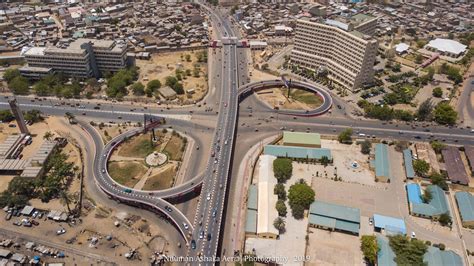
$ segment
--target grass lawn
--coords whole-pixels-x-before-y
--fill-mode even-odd
[[[318,107],[322,105],[323,101],[319,96],[314,93],[303,90],[297,89],[291,89],[291,91],[290,95],[294,100],[307,104],[309,107],[314,108]],[[283,94],[287,96],[288,93],[286,88],[283,89]]]
[[[138,182],[140,178],[147,170],[145,166],[140,163],[136,162],[129,161],[127,162],[113,162],[109,163],[108,168],[109,173],[112,178],[117,182],[125,186],[129,187],[133,187]]]
[[[151,153],[159,148],[160,142],[152,144],[150,140],[151,140],[151,134],[142,134],[138,136],[134,137],[130,139],[126,142],[121,144],[121,147],[118,153],[119,156],[128,157],[144,158]]]
[[[170,160],[181,161],[183,153],[184,142],[182,138],[178,136],[173,135],[166,145],[164,149],[164,152],[168,153]]]
[[[169,188],[172,186],[173,178],[175,177],[176,173],[176,166],[172,165],[162,172],[148,178],[143,187],[143,190],[159,190]]]

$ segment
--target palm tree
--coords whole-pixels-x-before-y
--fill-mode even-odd
[[[60,193],[60,200],[61,204],[66,205],[66,206],[68,210],[68,214],[71,214],[70,203],[74,200],[73,195],[64,190],[63,189]]]
[[[43,137],[44,140],[51,141],[51,140],[53,137],[54,136],[52,132],[48,131],[46,132],[45,133]]]
[[[273,226],[274,224],[274,226],[279,232],[283,232],[285,229],[285,222],[283,218],[279,217],[277,217],[274,221]]]

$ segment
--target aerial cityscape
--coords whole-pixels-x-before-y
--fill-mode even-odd
[[[0,1],[0,210],[0,265],[391,265],[474,266],[474,2],[467,0],[341,0],[273,1],[202,0],[186,1],[46,1]]]

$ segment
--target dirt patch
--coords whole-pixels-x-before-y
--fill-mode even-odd
[[[173,185],[173,181],[175,176],[176,176],[177,168],[174,164],[168,164],[165,169],[161,172],[153,176],[149,177],[143,187],[143,190],[159,190],[169,188]]]
[[[127,162],[113,162],[109,163],[108,168],[109,173],[112,178],[117,182],[123,185],[128,187],[132,187],[139,181],[141,177],[146,171],[146,167],[142,164],[138,162],[129,161]]]
[[[275,88],[263,90],[258,93],[258,97],[262,100],[269,104],[273,108],[277,107],[281,109],[302,110],[312,110],[322,105],[323,101],[316,93],[308,92],[303,90],[295,89],[290,90],[290,97],[288,97],[288,90],[285,88]]]
[[[185,147],[184,138],[178,135],[172,135],[171,139],[169,140],[164,149],[164,153],[165,151],[169,156],[170,160],[179,161],[182,159],[183,151],[184,153]]]

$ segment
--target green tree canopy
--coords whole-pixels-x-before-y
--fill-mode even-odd
[[[291,177],[293,168],[292,167],[292,163],[291,159],[285,158],[278,158],[273,161],[273,168],[274,174],[279,183],[283,183]]]
[[[441,214],[438,220],[441,225],[444,226],[451,226],[452,222],[452,219],[449,213],[447,212],[442,214]]]
[[[274,221],[273,226],[274,224],[274,226],[279,232],[283,232],[285,229],[285,222],[283,218],[279,217],[277,217]]]
[[[277,183],[274,187],[274,194],[276,194],[277,195],[279,200],[286,200],[286,191],[284,185],[281,183]]]
[[[145,86],[140,82],[135,82],[131,87],[132,93],[136,96],[141,96],[145,94]]]
[[[434,97],[441,98],[443,96],[443,92],[441,87],[435,87],[432,92],[432,94]]]
[[[25,95],[29,93],[29,83],[27,79],[22,76],[18,76],[14,78],[8,83],[8,85],[14,94],[21,95]]]
[[[309,209],[309,207],[314,201],[315,197],[315,193],[313,189],[304,182],[304,180],[300,180],[299,182],[294,184],[290,187],[288,197],[290,206],[292,209],[293,216],[297,219],[303,218],[303,213],[305,209]]]
[[[31,123],[35,123],[40,122],[44,120],[44,117],[42,116],[42,112],[36,109],[32,109],[24,113],[24,119],[31,122]]]
[[[287,209],[286,205],[284,201],[279,199],[276,203],[276,207],[275,205],[277,212],[278,210],[278,215],[282,217],[286,217],[287,213]]]
[[[430,170],[430,166],[426,161],[419,159],[413,161],[413,166],[414,170],[418,176],[423,177],[427,175],[429,170]]]
[[[0,110],[0,121],[5,122],[10,122],[14,120],[15,118],[11,112],[11,111],[7,109],[8,110]]]
[[[365,258],[369,263],[371,265],[375,265],[375,264],[377,260],[377,253],[379,250],[378,243],[377,245],[376,237],[373,235],[363,235],[361,238],[361,249],[363,253]]]
[[[435,141],[431,141],[430,144],[433,149],[436,153],[441,153],[441,151],[445,148],[445,144],[441,143],[440,141],[434,140]]]
[[[161,82],[157,79],[153,80],[152,80],[147,83],[147,90],[151,90],[150,91],[154,92],[162,86]]]
[[[15,78],[21,76],[20,72],[18,68],[9,68],[5,70],[3,77],[6,82],[9,83]]]
[[[366,154],[370,154],[371,149],[371,145],[372,146],[370,141],[368,140],[364,140],[361,144],[361,151],[362,153],[368,155]]]
[[[435,185],[439,186],[441,188],[446,191],[448,190],[448,186],[446,180],[446,179],[442,174],[435,172],[434,172],[430,175],[429,179],[430,178],[432,184]]]
[[[433,111],[433,118],[436,122],[440,124],[453,125],[457,122],[456,121],[458,115],[456,111],[447,103],[446,102],[442,102],[437,105]]]
[[[429,120],[430,117],[433,109],[433,105],[430,98],[421,103],[417,111],[416,115],[418,119],[418,120],[423,121]]]
[[[395,261],[398,265],[424,265],[423,256],[426,252],[428,247],[424,242],[416,239],[411,239],[411,240],[407,237],[403,235],[397,234],[399,235],[389,236],[389,244],[396,256]]]
[[[352,128],[347,128],[338,135],[338,141],[341,143],[351,143],[352,141],[352,135],[353,131]]]

